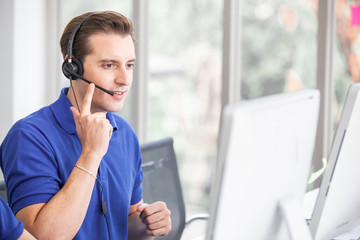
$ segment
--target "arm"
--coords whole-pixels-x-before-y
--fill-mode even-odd
[[[153,239],[157,236],[167,235],[171,229],[171,220],[170,215],[171,213],[164,202],[158,202],[148,205],[149,204],[144,204],[142,200],[140,202],[134,205],[131,205],[129,213],[129,228],[128,239],[147,240]]]
[[[52,198],[48,203],[43,203],[31,205],[20,210],[16,215],[19,220],[23,221],[26,228],[38,239],[52,239],[61,238],[70,239],[74,237],[81,226],[86,214],[89,204],[94,186],[95,180],[90,174],[78,168],[74,168],[62,189],[56,194]],[[90,108],[95,85],[90,84],[85,96],[81,107],[82,111],[80,114],[74,107],[71,108],[76,126],[78,136],[81,142],[82,148],[82,152],[76,164],[88,170],[96,175],[100,163],[107,150],[112,131],[112,127],[106,118],[106,113],[98,113],[90,114]]]
[[[74,168],[63,188],[47,203],[43,203],[31,205],[20,210],[16,215],[17,218],[24,223],[25,227],[38,239],[56,239],[56,237],[63,237],[67,239],[71,239],[75,236],[81,225],[84,219],[90,199],[95,180],[90,176],[88,176],[79,169]]]

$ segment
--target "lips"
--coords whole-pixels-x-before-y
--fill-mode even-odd
[[[118,95],[119,96],[124,95],[127,91],[128,90],[124,90],[122,91],[111,91],[115,94],[113,95]]]
[[[118,99],[122,98],[121,99],[126,96],[127,90],[119,90],[121,91],[117,90],[119,91],[111,91],[114,93],[114,97],[117,97]]]

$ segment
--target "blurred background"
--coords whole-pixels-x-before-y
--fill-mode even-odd
[[[218,135],[222,109],[224,105],[237,101],[304,88],[319,88],[322,94],[321,113],[313,170],[321,169],[321,159],[327,155],[349,84],[360,81],[359,56],[359,27],[351,25],[351,7],[360,3],[354,0],[184,0],[99,0],[0,0],[0,46],[2,54],[0,61],[0,101],[2,112],[0,122],[0,141],[4,138],[8,130],[15,121],[56,100],[62,87],[68,86],[69,82],[61,73],[62,61],[58,42],[65,26],[73,17],[88,11],[115,10],[127,16],[134,22],[137,53],[137,63],[133,88],[124,108],[118,114],[128,120],[138,134],[141,143],[155,140],[169,136],[173,137],[187,210],[191,213],[206,211],[209,204],[209,193],[213,168],[216,161]]]

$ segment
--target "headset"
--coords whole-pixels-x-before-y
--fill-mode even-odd
[[[71,87],[74,94],[75,100],[80,113],[80,109],[76,97],[72,83],[72,80],[79,79],[84,81],[89,84],[93,83],[82,76],[84,71],[82,62],[78,58],[73,57],[72,53],[73,47],[73,43],[76,35],[82,25],[89,17],[94,14],[89,14],[75,27],[70,36],[68,43],[67,53],[67,57],[64,61],[62,65],[62,71],[65,76],[70,80]],[[106,203],[103,199],[103,186],[96,176],[96,180],[100,186],[101,207],[101,211],[105,218],[108,231],[109,240],[111,239],[110,228],[108,222],[107,215]],[[99,86],[94,84],[97,88],[113,96],[114,93]]]

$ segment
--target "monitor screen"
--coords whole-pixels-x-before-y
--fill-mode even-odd
[[[360,224],[360,130],[360,98],[359,96],[360,84],[358,83],[350,86],[345,102],[342,114],[334,137],[328,159],[328,164],[322,180],[317,200],[314,209],[312,218],[310,224],[310,228],[315,240],[329,239],[347,231]]]
[[[299,201],[299,205],[291,204],[299,207],[306,189],[312,159],[317,126],[319,107],[319,91],[314,89],[309,89],[288,93],[284,93],[241,102],[227,106],[224,110],[221,121],[218,158],[211,190],[210,209],[210,217],[207,228],[206,239],[210,240],[229,239],[290,239],[291,234],[288,230],[279,203],[283,199],[290,197]],[[311,235],[302,216],[298,216],[301,223],[307,228],[304,239]]]

